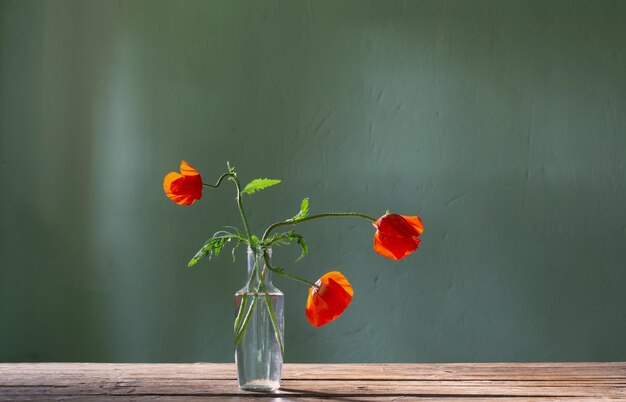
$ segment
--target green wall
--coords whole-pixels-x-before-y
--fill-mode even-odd
[[[423,216],[426,227],[420,251],[396,264],[371,251],[373,229],[364,221],[323,221],[302,228],[312,253],[296,265],[297,249],[276,249],[274,261],[311,280],[336,267],[349,277],[356,291],[352,305],[338,321],[320,329],[309,327],[304,314],[306,287],[276,277],[275,282],[286,294],[286,362],[401,362],[626,360],[626,1],[153,1],[0,1],[0,15],[0,361],[138,361],[158,362],[232,361],[232,294],[244,284],[244,254],[233,264],[228,254],[190,271],[185,264],[214,230],[239,221],[231,187],[205,194],[201,202],[186,208],[173,205],[162,192],[162,177],[185,158],[211,182],[223,171],[226,159],[237,166],[243,181],[261,176],[283,178],[285,183],[247,199],[254,232],[297,211],[302,197],[310,196],[312,211],[353,210],[379,216],[387,210]]]

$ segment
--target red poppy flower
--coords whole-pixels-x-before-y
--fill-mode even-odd
[[[423,224],[419,216],[403,216],[396,214],[387,213],[372,224],[378,229],[374,236],[374,250],[381,255],[396,260],[403,258],[415,251],[418,247],[420,240],[418,237],[424,230]]]
[[[175,172],[171,172],[166,175],[163,182],[163,187],[166,194],[172,201],[180,205],[190,205],[202,197],[202,180],[200,175],[197,170],[190,166],[187,162],[183,160],[180,166],[180,173]]]
[[[324,274],[316,283],[320,288],[312,287],[309,289],[309,293],[306,305],[306,317],[313,327],[319,327],[329,323],[341,315],[350,303],[353,295],[353,291],[352,287],[346,278],[340,272],[334,271]]]

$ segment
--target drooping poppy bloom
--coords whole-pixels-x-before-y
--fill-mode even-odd
[[[319,327],[329,323],[341,315],[351,302],[353,294],[353,290],[351,285],[342,273],[336,271],[324,274],[316,283],[320,288],[312,287],[309,289],[309,293],[306,305],[306,317],[313,327]]]
[[[174,202],[180,205],[190,205],[202,197],[202,180],[200,175],[197,170],[190,166],[187,162],[183,160],[180,165],[180,173],[175,172],[171,172],[166,175],[163,182],[163,187],[166,195]]]
[[[403,258],[415,251],[418,247],[420,242],[419,235],[421,235],[424,229],[423,224],[419,216],[403,216],[396,214],[387,213],[372,224],[378,229],[374,236],[374,249],[376,253],[391,259],[398,260]]]

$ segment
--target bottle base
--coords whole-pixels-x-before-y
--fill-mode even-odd
[[[256,381],[249,382],[245,384],[240,384],[239,387],[241,390],[252,391],[269,392],[278,390],[280,387],[280,381],[258,380],[254,380]]]

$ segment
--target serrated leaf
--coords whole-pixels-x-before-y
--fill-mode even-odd
[[[202,258],[202,254],[199,252],[188,262],[188,266],[189,268],[193,266]]]
[[[309,206],[309,200],[308,198],[304,198],[301,204],[300,218],[304,218],[308,216]]]
[[[222,249],[226,241],[227,240],[222,239],[222,240],[215,242],[215,246],[213,247],[212,251],[216,257],[218,256]],[[211,255],[209,255],[209,258],[211,258]]]
[[[282,233],[276,234],[267,239],[265,243],[266,246],[279,245],[287,245],[291,244],[296,243],[301,247],[302,252],[296,261],[301,260],[308,252],[308,248],[304,240],[303,236],[297,233],[293,230]]]
[[[244,236],[242,232],[237,227],[233,226],[224,226],[227,228],[235,230],[235,231],[238,236],[243,238]]]
[[[188,268],[193,266],[202,258],[207,256],[210,260],[213,255],[218,256],[227,242],[231,241],[231,239],[235,239],[241,242],[241,238],[239,236],[223,231],[219,231],[214,234],[214,237],[210,238],[204,245],[194,256],[188,263]]]
[[[286,245],[290,244],[294,241],[293,234],[293,229],[292,231],[281,233],[276,234],[267,239],[266,238],[265,245],[267,246],[278,245]]]
[[[255,179],[253,180],[245,186],[242,192],[248,194],[252,194],[257,191],[259,191],[277,184],[282,181],[278,179],[273,179],[261,178],[259,179]]]
[[[266,246],[279,245],[287,245],[292,243],[292,240],[290,240],[290,236],[289,232],[285,232],[287,233],[282,233],[276,234],[267,239],[266,238],[265,244]]]
[[[297,240],[298,246],[299,244],[302,250],[302,254],[296,259],[296,262],[302,259],[307,253],[308,255],[308,247],[305,242],[302,236],[300,235],[298,235]]]
[[[297,221],[301,219],[305,218],[308,216],[309,204],[309,199],[305,197],[302,201],[300,210],[298,214],[291,219],[289,220],[292,221]]]
[[[278,274],[285,274],[286,271],[283,268],[279,267],[268,267],[270,270],[271,271]]]

